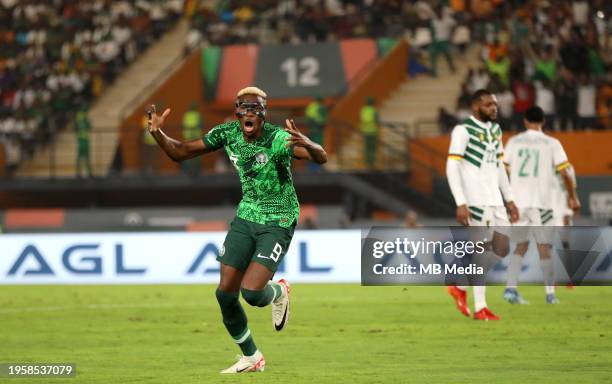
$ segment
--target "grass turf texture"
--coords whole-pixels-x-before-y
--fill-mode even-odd
[[[53,379],[52,383],[243,383],[340,383],[427,382],[454,383],[493,382],[582,383],[607,382],[612,376],[612,287],[577,287],[574,291],[559,288],[560,306],[545,305],[543,287],[522,287],[521,292],[532,304],[525,306],[511,305],[501,301],[502,287],[489,287],[489,306],[503,317],[501,322],[478,322],[461,316],[442,287],[362,287],[354,285],[296,285],[292,287],[292,315],[288,326],[281,334],[272,330],[270,308],[245,307],[256,342],[265,355],[268,364],[264,373],[222,376],[217,371],[230,365],[239,351],[222,325],[213,285],[173,286],[4,286],[0,288],[0,362],[73,362],[77,364],[77,379]],[[51,380],[30,378],[8,381],[40,383]]]

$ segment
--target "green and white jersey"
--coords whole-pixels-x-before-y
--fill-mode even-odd
[[[555,170],[560,170],[569,166],[568,160],[562,145],[558,140],[539,131],[529,130],[509,138],[504,157],[504,162],[510,166],[510,182],[516,205],[520,208],[530,208],[553,209],[553,185],[556,181]]]
[[[503,155],[502,131],[498,123],[483,123],[472,116],[453,128],[447,161],[460,161],[460,176],[462,188],[467,204],[473,206],[504,206],[499,184],[499,171],[498,167],[502,166],[500,159]]]
[[[243,197],[238,207],[237,216],[245,220],[261,224],[272,224],[287,228],[295,223],[299,215],[299,205],[293,183],[291,169],[292,149],[286,147],[287,139],[290,135],[280,127],[268,123],[264,123],[262,135],[252,143],[245,141],[239,120],[235,120],[215,127],[204,136],[203,140],[207,147],[214,150],[224,147],[231,161],[238,172],[241,184]]]

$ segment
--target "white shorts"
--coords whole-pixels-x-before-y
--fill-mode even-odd
[[[553,210],[553,217],[554,225],[559,227],[564,226],[564,216],[570,216],[570,219],[573,215],[573,211],[568,207],[567,194],[557,190],[553,190],[551,199]]]
[[[573,211],[565,206],[562,208],[557,208],[553,209],[553,218],[554,226],[560,227],[565,226],[564,218],[569,215],[570,221],[570,225],[572,225]]]
[[[479,226],[490,228],[491,230],[490,235],[494,231],[507,236],[509,235],[509,230],[510,224],[505,207],[501,206],[481,206],[483,207],[469,205],[468,207],[470,214],[469,226]]]
[[[552,209],[528,208],[523,208],[519,210],[519,220],[513,225],[511,239],[516,242],[524,242],[529,240],[530,234],[536,239],[536,243],[541,244],[551,244],[554,232],[554,227],[555,223]]]

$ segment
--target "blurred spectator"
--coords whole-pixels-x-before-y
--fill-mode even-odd
[[[587,75],[583,74],[580,78],[580,82],[577,89],[577,111],[580,129],[594,129],[597,125],[596,102],[597,91],[595,86],[589,79]]]
[[[523,115],[530,107],[534,105],[534,93],[533,86],[523,78],[517,78],[512,85],[512,89],[515,102],[514,107],[513,124],[516,129],[520,129],[522,127],[522,123]]]
[[[600,79],[604,78],[607,73],[606,64],[596,45],[591,45],[588,49],[589,67],[589,71],[591,76],[595,79]]]
[[[572,2],[572,10],[573,20],[574,24],[580,27],[585,27],[589,20],[589,14],[590,6],[588,1],[580,0]]]
[[[433,40],[430,46],[430,50],[431,72],[432,76],[437,76],[437,58],[441,53],[445,58],[452,73],[455,73],[455,68],[451,54],[451,38],[456,23],[453,17],[448,12],[444,12],[445,9],[441,6],[438,6],[435,10],[435,12],[431,19],[432,39]]]
[[[22,155],[21,148],[17,139],[14,135],[5,141],[5,155],[7,175],[12,176],[17,168],[19,164],[22,160]]]
[[[514,96],[510,89],[502,86],[500,89],[495,91],[497,99],[499,112],[497,120],[503,130],[512,130],[513,128],[512,120],[514,105]]]
[[[378,112],[375,106],[374,107],[375,101],[371,96],[366,99],[366,104],[360,109],[360,128],[364,141],[364,159],[368,169],[372,169],[375,165],[379,125],[380,121]]]
[[[504,86],[510,86],[510,67],[511,63],[509,58],[506,56],[496,55],[495,60],[488,59],[486,65],[487,63],[487,68],[490,74],[498,77],[501,82]]]
[[[74,124],[77,142],[77,155],[75,169],[77,177],[81,177],[81,169],[83,164],[85,168],[85,173],[87,177],[91,177],[92,173],[90,157],[90,142],[91,124],[87,114],[87,107],[83,104],[76,113]]]
[[[327,107],[322,102],[322,98],[318,97],[306,106],[305,113],[306,121],[308,128],[308,135],[311,140],[323,146],[324,144],[324,128],[327,121],[327,113],[328,115]],[[315,172],[320,170],[321,166],[314,162],[309,162],[307,166],[310,170]]]
[[[452,40],[453,45],[457,47],[458,51],[462,54],[466,51],[467,47],[471,41],[471,32],[467,22],[463,22],[455,28]]]
[[[545,128],[550,129],[555,129],[555,98],[554,93],[549,80],[545,79],[544,80],[535,82],[535,105],[539,106],[543,110],[545,118]]]
[[[480,89],[484,89],[488,88],[490,81],[490,76],[485,68],[481,68],[476,71],[472,69],[468,70],[467,81],[467,90],[469,94],[473,94],[475,92]]]
[[[184,140],[193,140],[201,138],[202,134],[203,120],[201,114],[198,109],[198,106],[196,102],[192,102],[188,110],[184,114],[182,120],[182,134]],[[181,163],[181,167],[186,174],[193,176],[199,175],[201,161],[200,157],[186,160]]]
[[[465,120],[471,116],[471,94],[474,92],[469,91],[467,83],[463,82],[460,95],[457,101],[457,110],[456,114],[457,120],[461,122]]]
[[[449,133],[458,122],[456,117],[452,114],[447,111],[444,107],[440,107],[438,115],[438,123],[440,128],[443,133]]]
[[[577,90],[574,81],[570,79],[564,78],[558,82],[556,90],[556,96],[557,100],[556,104],[557,108],[557,114],[559,118],[559,127],[561,131],[576,129],[578,129],[578,124],[577,105],[578,99]],[[571,129],[568,124],[571,124]]]
[[[563,66],[573,74],[587,73],[589,70],[589,66],[588,51],[583,40],[581,32],[575,28],[573,28],[570,40],[565,42],[559,51]]]
[[[508,54],[508,45],[504,43],[500,42],[499,38],[496,37],[492,43],[486,45],[484,50],[485,52],[485,60],[489,62],[489,60],[494,62],[498,60],[499,57],[506,57]]]
[[[598,95],[597,110],[598,115],[601,126],[605,129],[612,129],[612,84],[608,83],[603,84],[599,91]]]
[[[535,71],[534,78],[542,80],[555,81],[557,76],[557,62],[554,56],[553,50],[553,46],[547,46],[543,51],[542,55],[538,55],[535,52]]]
[[[308,135],[311,140],[323,146],[324,129],[327,119],[327,107],[322,104],[322,97],[318,97],[306,106],[305,113],[306,121],[308,128]]]

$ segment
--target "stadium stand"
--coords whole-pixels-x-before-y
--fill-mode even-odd
[[[535,2],[535,7],[521,6],[499,6],[495,13],[496,17],[483,25],[482,36],[484,44],[481,53],[481,63],[467,74],[457,104],[456,119],[461,120],[469,114],[468,95],[476,89],[488,87],[497,93],[500,105],[500,123],[505,130],[517,130],[521,124],[522,113],[534,103],[544,108],[548,126],[558,131],[604,128],[610,130],[610,99],[611,79],[609,75],[610,61],[610,41],[609,37],[610,23],[603,16],[611,10],[601,1],[576,1],[572,2]]]
[[[131,187],[146,192],[150,186],[159,192],[149,204],[162,205],[161,190],[166,183],[199,194],[215,176],[232,176],[233,169],[219,152],[199,160],[203,173],[190,179],[154,145],[143,147],[143,110],[150,102],[173,110],[164,128],[172,137],[181,137],[183,113],[195,102],[202,117],[203,132],[232,116],[235,92],[247,84],[268,85],[270,121],[281,124],[285,117],[296,117],[297,124],[308,132],[301,116],[307,104],[319,96],[330,110],[323,136],[330,158],[323,171],[339,192],[331,202],[305,202],[309,204],[337,204],[353,190],[375,188],[377,193],[362,193],[351,206],[351,218],[401,216],[405,210],[419,204],[442,216],[453,210],[448,197],[438,193],[448,133],[457,121],[470,114],[465,100],[476,88],[489,87],[499,96],[501,126],[508,129],[517,125],[524,104],[548,104],[548,118],[559,128],[609,127],[612,92],[608,71],[610,63],[609,12],[604,1],[563,1],[558,8],[545,1],[396,1],[348,0],[268,1],[229,0],[143,1],[29,1],[25,3],[7,0],[0,1],[0,17],[4,22],[0,28],[0,87],[2,102],[0,121],[0,164],[6,165],[6,173],[24,177],[74,177],[75,133],[62,127],[73,120],[72,113],[84,103],[90,105],[94,175],[116,180],[116,191],[130,178]],[[372,97],[381,116],[375,166],[367,168],[359,124],[360,108]],[[318,60],[317,80],[322,87],[281,84],[295,67],[281,67],[289,60],[311,55]],[[609,174],[605,158],[589,161],[580,144],[604,139],[605,135],[591,141],[564,135],[580,174],[589,163],[595,176]],[[75,206],[109,203],[92,192]],[[320,192],[323,178],[312,177],[305,184]],[[317,175],[297,161],[295,175]],[[354,180],[340,183],[336,175],[351,176]],[[153,174],[163,176],[158,184],[152,185]],[[228,195],[228,181],[218,188]],[[202,205],[212,205],[215,199],[207,197]],[[96,144],[97,137],[105,136],[103,146]],[[100,186],[88,180],[90,191]],[[218,219],[202,225],[218,226]]]
[[[35,150],[52,139],[56,132],[62,130],[78,107],[91,104],[127,65],[174,24],[182,13],[183,1],[156,1],[140,0],[136,2],[122,1],[34,1],[22,2],[6,0],[0,3],[0,141],[5,148],[9,173],[13,172],[17,164],[32,156]]]

